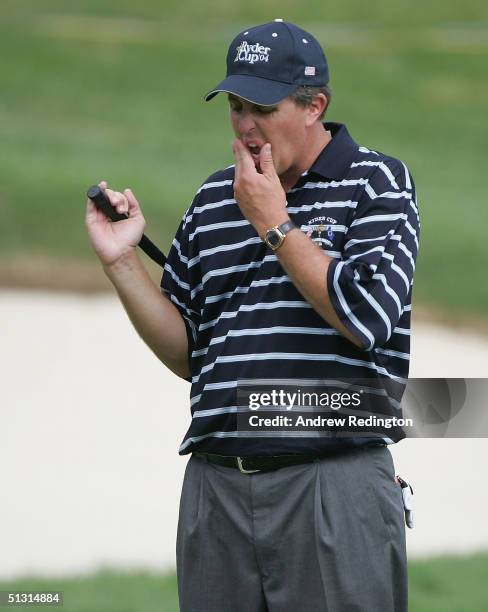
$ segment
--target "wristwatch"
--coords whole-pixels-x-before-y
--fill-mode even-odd
[[[287,234],[296,227],[294,223],[290,220],[289,220],[284,223],[278,226],[276,226],[267,231],[265,235],[264,242],[275,252],[283,243]]]

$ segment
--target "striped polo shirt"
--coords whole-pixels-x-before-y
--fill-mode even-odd
[[[239,381],[353,379],[391,379],[403,381],[408,378],[412,284],[419,241],[419,220],[414,183],[405,164],[397,159],[356,144],[343,124],[326,122],[332,138],[308,171],[304,172],[287,196],[287,208],[290,219],[332,258],[327,274],[329,297],[342,323],[361,341],[361,348],[356,347],[319,316],[293,285],[276,256],[263,242],[252,225],[244,218],[233,195],[234,165],[212,174],[198,190],[179,227],[168,256],[160,287],[177,307],[185,322],[189,342],[191,424],[178,451],[182,454],[197,451],[237,456],[255,456],[303,453],[326,453],[345,446],[371,443],[368,437],[333,438],[313,432],[241,432],[237,426],[236,389]]]

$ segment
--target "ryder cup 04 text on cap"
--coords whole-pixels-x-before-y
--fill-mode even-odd
[[[329,82],[329,73],[326,57],[318,41],[309,33],[295,25],[278,18],[271,22],[246,29],[234,38],[228,50],[226,78],[204,96],[207,102],[220,92],[231,93],[256,104],[265,105],[274,105],[291,94],[301,85],[324,86]]]

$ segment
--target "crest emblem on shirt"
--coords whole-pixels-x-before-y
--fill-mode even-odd
[[[322,246],[333,247],[334,231],[334,224],[337,224],[337,220],[331,217],[321,216],[312,219],[308,221],[306,235],[314,242]]]

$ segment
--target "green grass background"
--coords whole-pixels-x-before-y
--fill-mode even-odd
[[[278,16],[297,23],[314,33],[327,51],[334,95],[328,119],[346,122],[353,136],[362,144],[401,158],[409,165],[417,186],[422,222],[421,246],[415,290],[415,300],[454,312],[488,313],[487,246],[488,210],[485,191],[488,91],[488,4],[482,0],[376,0],[336,0],[300,3],[289,0],[249,0],[245,2],[180,0],[3,0],[0,10],[0,45],[2,93],[0,100],[0,260],[18,256],[93,259],[83,225],[84,193],[89,184],[105,178],[118,190],[130,185],[143,205],[151,238],[167,249],[180,218],[200,183],[214,170],[232,163],[230,144],[232,137],[224,98],[205,104],[201,96],[224,76],[227,44],[240,29]]]
[[[64,605],[60,607],[45,606],[43,609],[73,612],[177,612],[178,605],[175,575],[160,575],[153,573],[103,571],[95,575],[76,578],[50,579],[22,579],[6,582],[0,582],[0,590],[58,590],[64,592]],[[465,557],[450,557],[411,561],[409,565],[409,612],[482,612],[488,609],[488,588],[486,582],[488,571],[488,554],[478,554]],[[24,606],[15,606],[16,611],[33,609]]]

